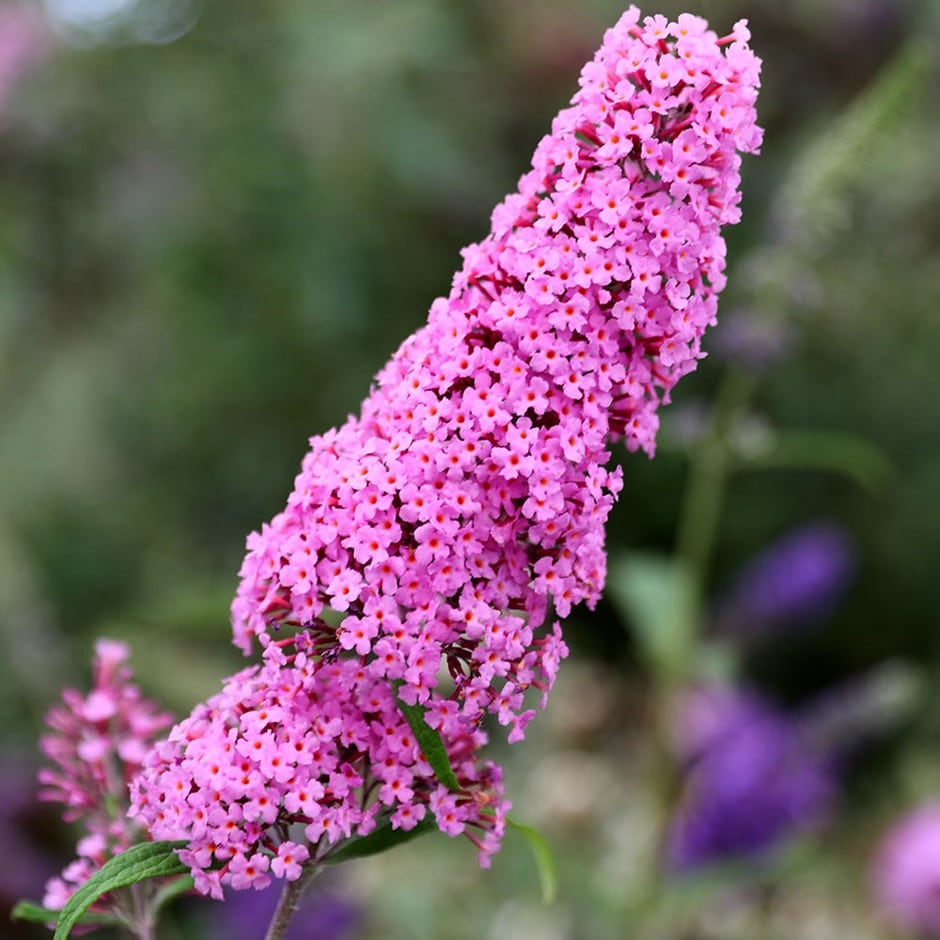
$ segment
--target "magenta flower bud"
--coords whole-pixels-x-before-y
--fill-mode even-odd
[[[51,38],[48,27],[40,11],[24,4],[10,4],[0,7],[0,129],[6,121],[8,102],[21,78],[45,59],[50,50]]]

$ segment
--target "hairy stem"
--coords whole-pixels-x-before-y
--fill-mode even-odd
[[[148,904],[141,884],[130,885],[129,895],[130,899],[130,910],[127,915],[126,923],[128,931],[132,933],[137,940],[154,940],[154,915]]]
[[[283,940],[290,922],[297,910],[303,895],[307,888],[319,871],[321,866],[315,863],[307,866],[297,880],[286,883],[273,917],[265,936],[265,940]]]

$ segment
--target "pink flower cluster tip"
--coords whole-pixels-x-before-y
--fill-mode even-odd
[[[134,808],[156,838],[186,838],[197,884],[203,892],[263,886],[270,876],[297,878],[301,865],[381,823],[407,829],[430,812],[444,832],[472,834],[484,860],[498,847],[505,809],[498,768],[478,761],[483,717],[492,714],[516,742],[535,713],[525,693],[535,688],[543,705],[566,650],[559,623],[577,603],[595,604],[605,581],[604,524],[622,484],[619,471],[606,469],[612,440],[653,453],[659,408],[680,376],[696,367],[703,330],[713,323],[726,265],[721,226],[738,220],[740,154],[760,148],[754,110],[760,69],[743,22],[721,39],[697,16],[645,18],[631,6],[581,73],[580,89],[536,149],[531,169],[493,214],[491,234],[466,250],[449,296],[434,301],[427,325],[407,340],[380,374],[358,417],[313,439],[284,511],[250,538],[232,611],[235,643],[248,653],[256,636],[265,650],[263,664],[231,678],[223,691],[174,730],[135,785]],[[452,794],[434,777],[397,702],[423,706],[455,766],[461,789]]]
[[[129,804],[129,783],[141,769],[159,734],[172,724],[172,716],[159,710],[156,704],[144,698],[133,680],[133,672],[126,664],[130,652],[125,644],[104,639],[97,641],[93,663],[94,686],[87,696],[70,689],[63,692],[63,703],[51,709],[44,720],[51,731],[40,739],[40,749],[56,766],[40,770],[40,799],[64,803],[66,821],[83,821],[84,836],[78,843],[78,858],[46,886],[44,907],[60,910],[74,891],[111,857],[131,847],[141,836],[141,830],[125,817]]]

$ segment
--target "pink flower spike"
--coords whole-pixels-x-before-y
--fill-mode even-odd
[[[58,911],[71,894],[109,858],[129,848],[145,835],[139,824],[126,817],[129,806],[128,784],[142,768],[145,755],[154,747],[157,735],[172,723],[172,717],[143,696],[133,681],[133,671],[126,665],[130,650],[124,643],[102,639],[96,643],[92,669],[95,687],[85,696],[74,690],[65,690],[62,705],[52,707],[45,718],[50,731],[40,738],[40,748],[54,766],[40,770],[40,799],[65,804],[64,820],[82,822],[84,833],[77,846],[78,859],[46,885],[46,906]]]
[[[513,741],[522,739],[536,700],[543,707],[566,649],[558,620],[580,604],[597,605],[606,578],[605,523],[623,485],[620,470],[609,465],[614,443],[654,455],[659,413],[680,378],[697,367],[704,331],[713,324],[726,269],[722,226],[739,220],[741,157],[761,146],[755,111],[760,66],[739,23],[726,47],[699,17],[646,18],[633,6],[606,35],[569,106],[558,114],[518,186],[493,212],[490,234],[465,250],[449,294],[432,302],[426,325],[405,341],[378,375],[359,413],[334,430],[313,437],[284,510],[250,537],[232,610],[233,641],[247,653],[259,637],[264,662],[227,680],[222,690],[174,729],[133,785],[134,809],[154,838],[189,838],[194,870],[230,858],[222,884],[244,890],[296,871],[280,853],[287,832],[304,833],[309,854],[318,860],[384,821],[408,829],[430,813],[442,831],[474,842],[484,866],[501,841],[506,809],[500,768],[480,760],[484,719],[494,715]],[[460,790],[445,788],[412,736],[401,705],[420,705],[450,757]],[[253,717],[270,710],[278,720]]]
[[[632,7],[607,34],[570,105],[557,116],[518,187],[494,212],[491,234],[462,252],[463,262],[448,296],[433,301],[427,324],[404,342],[377,378],[359,413],[337,429],[313,438],[285,510],[251,538],[232,612],[235,643],[247,650],[253,635],[271,635],[285,623],[311,626],[324,608],[344,614],[338,629],[324,630],[316,648],[320,657],[358,656],[372,677],[401,680],[400,701],[430,705],[451,691],[439,690],[441,672],[449,674],[461,713],[471,723],[497,712],[517,741],[531,716],[523,700],[500,695],[504,683],[549,689],[556,665],[547,658],[564,647],[539,644],[546,618],[598,601],[605,579],[604,525],[621,486],[619,470],[607,468],[613,442],[653,455],[660,408],[679,379],[697,366],[703,332],[713,323],[726,260],[720,227],[738,220],[741,154],[760,148],[755,109],[760,65],[747,46],[747,27],[738,22],[726,47],[699,17],[647,17]],[[507,610],[519,615],[511,643],[497,626]]]

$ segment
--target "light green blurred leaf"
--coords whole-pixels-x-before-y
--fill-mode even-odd
[[[841,473],[853,478],[869,491],[876,492],[889,481],[894,469],[886,455],[873,443],[858,435],[832,430],[790,429],[768,433],[758,447],[745,451],[739,449],[736,455],[739,467],[826,470]]]
[[[541,887],[543,904],[551,904],[557,896],[558,875],[553,855],[547,841],[539,831],[530,825],[519,822],[507,816],[506,822],[510,828],[520,833],[526,841],[532,853],[538,872]]]
[[[909,40],[862,93],[836,121],[828,123],[794,160],[789,174],[778,193],[776,215],[789,241],[805,253],[813,251],[815,244],[829,238],[847,224],[846,197],[871,167],[870,155],[895,137],[894,131],[909,118],[927,85],[926,81],[933,63],[933,55],[929,45],[920,38]]]
[[[60,911],[49,909],[30,901],[19,901],[11,911],[10,918],[14,921],[19,920],[37,923],[54,924],[60,916]],[[123,923],[120,919],[110,914],[85,912],[76,923],[84,925],[113,926]]]
[[[191,875],[185,875],[171,881],[159,890],[155,896],[153,904],[153,911],[157,912],[174,899],[194,889],[194,881]]]
[[[692,581],[685,569],[674,559],[647,554],[632,553],[611,563],[608,579],[608,595],[632,631],[642,658],[650,670],[659,676],[678,677],[688,673],[695,635],[696,614]]]

